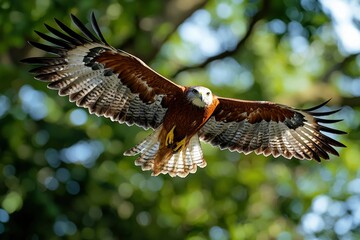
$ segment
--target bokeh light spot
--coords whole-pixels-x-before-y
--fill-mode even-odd
[[[69,180],[70,178],[70,173],[68,169],[64,168],[59,168],[58,170],[57,168],[55,175],[57,179],[61,182],[65,182]]]
[[[74,109],[70,114],[70,120],[72,124],[77,126],[85,124],[88,118],[88,116],[85,110],[81,109]]]
[[[89,168],[93,166],[96,160],[103,151],[104,149],[103,145],[98,141],[93,140],[89,141],[80,141],[69,147],[61,150],[60,153],[60,157],[64,162],[69,163],[79,163],[83,165],[84,166]]]
[[[52,176],[47,176],[49,177],[45,178],[44,184],[46,188],[52,191],[56,190],[59,186],[59,183],[57,179]]]
[[[68,220],[67,217],[61,216],[57,218],[53,226],[53,230],[56,235],[61,237],[67,235],[73,235],[76,233],[77,229],[76,225],[71,221]]]
[[[10,217],[9,216],[8,212],[5,210],[1,208],[0,209],[0,222],[4,223],[8,222]]]
[[[140,225],[145,226],[149,225],[151,221],[151,217],[149,213],[144,211],[143,211],[139,213],[136,218],[137,221]]]
[[[224,240],[229,239],[228,232],[224,229],[218,226],[214,226],[210,228],[209,234],[211,239],[214,240]]]
[[[35,90],[30,86],[29,85],[26,85],[22,86],[19,92],[19,96],[22,102],[22,107],[23,111],[29,114],[31,118],[35,120],[39,120],[44,118],[47,116],[48,112],[47,105],[46,107],[45,100],[45,94],[42,92]]]
[[[73,195],[75,195],[79,193],[80,191],[80,186],[78,182],[72,180],[68,182],[67,181],[66,188],[66,189],[68,192],[69,193]]]

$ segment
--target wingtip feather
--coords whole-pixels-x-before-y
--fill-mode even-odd
[[[316,110],[327,104],[327,103],[331,101],[332,98],[329,99],[320,104],[310,108],[304,109],[301,110],[304,111],[308,112]],[[298,109],[296,110],[300,110],[302,109]]]
[[[91,16],[91,23],[93,28],[97,35],[103,43],[109,46],[109,45],[103,35],[101,31],[97,22],[96,17],[94,11],[92,11]]]

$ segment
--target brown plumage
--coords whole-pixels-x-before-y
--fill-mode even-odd
[[[151,127],[155,131],[142,142],[124,153],[126,155],[141,155],[134,163],[144,170],[151,170],[155,176],[161,173],[183,177],[195,172],[198,167],[205,167],[206,163],[203,157],[199,139],[221,148],[246,153],[254,152],[260,154],[302,159],[329,159],[329,154],[339,155],[333,147],[345,147],[341,143],[323,134],[322,132],[341,134],[345,132],[320,125],[334,123],[340,121],[320,118],[332,114],[338,111],[320,112],[316,111],[328,102],[310,109],[300,110],[269,102],[247,101],[218,97],[212,94],[209,89],[202,87],[186,87],[175,84],[157,73],[135,56],[110,46],[103,37],[93,14],[91,20],[92,26],[97,37],[88,30],[74,15],[70,16],[82,33],[81,36],[59,21],[55,19],[62,32],[45,24],[45,26],[54,36],[37,32],[40,37],[56,46],[50,46],[35,42],[29,42],[35,47],[56,55],[55,57],[36,57],[24,59],[22,62],[41,65],[31,70],[37,80],[47,82],[49,88],[58,90],[60,95],[65,95],[79,106],[88,108],[91,113],[109,118],[120,123],[135,124],[146,129]]]

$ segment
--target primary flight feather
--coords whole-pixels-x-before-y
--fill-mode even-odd
[[[344,147],[343,144],[321,133],[343,134],[343,132],[320,124],[330,124],[340,121],[321,118],[338,111],[320,112],[316,111],[328,102],[309,109],[299,110],[283,105],[261,101],[249,101],[218,97],[207,88],[199,86],[188,87],[177,85],[154,71],[138,58],[124,51],[115,49],[106,42],[96,21],[94,14],[91,14],[91,23],[96,36],[75,16],[71,14],[71,19],[83,34],[77,33],[55,18],[59,30],[45,24],[52,36],[36,31],[39,36],[54,45],[47,45],[30,41],[32,46],[56,55],[55,57],[34,57],[21,60],[26,63],[41,65],[31,70],[37,80],[48,82],[48,88],[58,90],[60,96],[69,96],[70,102],[75,102],[77,106],[88,108],[91,113],[109,118],[120,123],[135,124],[146,129],[151,128],[155,131],[139,144],[124,153],[126,155],[141,155],[134,163],[144,170],[151,170],[153,175],[164,174],[185,177],[190,173],[196,172],[197,168],[206,166],[199,140],[205,141],[220,148],[247,154],[251,152],[268,156],[304,159],[329,159],[329,154],[338,155],[334,147]]]

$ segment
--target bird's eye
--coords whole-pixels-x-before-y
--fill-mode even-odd
[[[210,92],[206,92],[206,95],[209,96],[210,94]]]
[[[196,89],[192,89],[193,94],[194,93],[198,93],[198,92]]]

